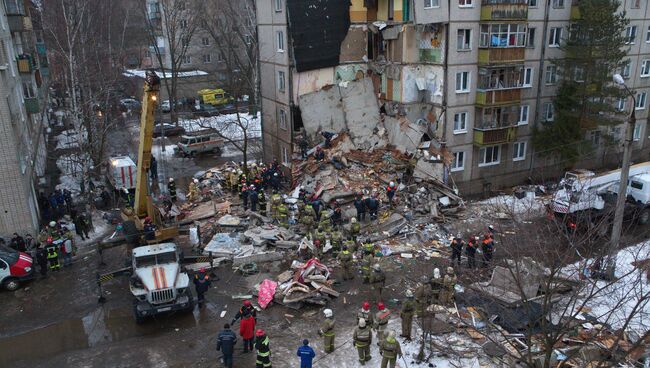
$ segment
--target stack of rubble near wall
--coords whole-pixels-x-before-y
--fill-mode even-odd
[[[330,278],[330,272],[328,268],[317,260],[313,258],[305,263],[294,261],[291,266],[291,270],[286,271],[278,276],[279,290],[276,294],[276,299],[284,304],[305,303],[320,305],[326,305],[330,297],[338,297],[339,293],[332,288],[333,282]]]

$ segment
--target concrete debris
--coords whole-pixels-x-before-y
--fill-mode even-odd
[[[280,284],[278,288],[279,292],[275,298],[281,298],[283,304],[301,302],[320,305],[325,305],[330,297],[338,297],[340,293],[332,288],[333,282],[330,278],[330,270],[316,259],[312,258],[305,263],[294,261],[291,266],[291,271],[286,271],[278,276],[278,281]]]
[[[267,225],[251,228],[244,232],[243,235],[245,241],[251,241],[254,246],[260,247],[269,244],[273,245],[275,241],[291,240],[294,236],[292,232],[282,227],[275,226],[268,223]]]

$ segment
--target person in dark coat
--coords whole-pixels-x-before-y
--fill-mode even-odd
[[[51,208],[52,209],[51,218],[55,220],[59,218],[59,210],[56,195],[53,191],[49,196],[48,200]]]
[[[242,183],[241,194],[243,205],[245,211],[248,210],[249,204],[249,189],[245,183]]]
[[[331,218],[332,223],[334,226],[338,226],[342,225],[342,211],[340,206],[338,202],[334,201],[333,200],[332,206],[333,210],[333,214]]]
[[[372,196],[365,199],[365,205],[368,210],[370,218],[371,221],[377,219],[377,214],[379,206],[379,201],[373,196]]]
[[[484,238],[482,242],[482,246],[483,258],[482,267],[488,267],[488,266],[491,262],[493,256],[494,248],[494,242],[492,236],[488,233],[484,235]]]
[[[251,185],[249,188],[248,193],[250,205],[250,208],[252,212],[256,212],[257,210],[258,197],[258,193],[255,186]]]
[[[478,237],[476,237],[470,236],[470,237],[465,250],[467,258],[468,264],[468,268],[472,269],[476,267],[475,256],[476,252],[478,248]]]
[[[321,201],[319,200],[320,199],[314,198],[311,203],[313,209],[315,213],[316,221],[319,222],[320,220],[320,215]]]
[[[271,360],[270,341],[264,330],[258,329],[256,332],[256,340],[254,346],[257,352],[256,361],[256,368],[271,368],[272,366]]]
[[[177,199],[176,186],[175,182],[173,178],[169,178],[169,181],[167,186],[170,197],[173,202],[175,202]]]
[[[243,305],[239,310],[231,322],[231,326],[232,325],[238,320],[244,316],[247,311],[256,321],[256,311],[252,304],[249,300],[244,300]]]
[[[157,161],[154,156],[152,156],[149,171],[150,169],[150,176],[152,180],[152,181],[157,179],[158,177]]]
[[[270,182],[271,186],[274,190],[279,191],[280,189],[280,177],[278,172],[276,170],[271,177]]]
[[[306,339],[303,340],[303,345],[298,348],[297,352],[297,356],[301,358],[301,363],[300,368],[312,368],[312,363],[313,359],[316,355],[313,349],[309,345],[309,341]]]
[[[217,339],[217,343],[216,350],[222,352],[223,356],[222,358],[224,366],[228,368],[233,368],[233,360],[234,346],[236,345],[237,339],[236,335],[230,328],[230,324],[225,324],[223,330],[218,333]]]
[[[465,244],[460,235],[459,233],[459,235],[452,239],[452,241],[450,245],[452,250],[451,260],[451,264],[453,267],[454,261],[456,261],[458,266],[460,266],[461,262],[461,258],[462,250]]]
[[[204,303],[204,295],[209,289],[211,285],[211,282],[205,268],[201,268],[198,274],[195,273],[193,283],[194,281],[195,288],[197,295],[197,299],[199,308],[202,308]]]
[[[26,244],[24,238],[19,235],[18,233],[14,233],[10,243],[10,247],[20,252],[25,252],[26,250]]]
[[[365,220],[366,210],[365,202],[361,195],[359,194],[355,197],[354,204],[355,209],[356,207],[357,215],[357,220],[361,222]]]
[[[40,192],[39,195],[38,199],[39,207],[41,211],[42,217],[43,222],[49,222],[51,216],[50,209],[51,211],[50,205],[50,201],[49,203],[48,199],[43,192]]]
[[[47,263],[48,263],[46,251],[43,249],[40,243],[37,243],[36,250],[36,259],[38,266],[39,264],[40,273],[42,278],[45,278],[47,274],[47,268],[48,270]]]

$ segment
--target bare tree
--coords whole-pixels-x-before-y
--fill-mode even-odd
[[[163,74],[162,80],[170,101],[172,123],[178,124],[178,116],[176,111],[178,96],[178,90],[179,74],[187,56],[189,45],[198,27],[198,15],[200,11],[199,1],[195,0],[188,1],[170,0],[158,0],[154,2],[147,1],[142,8],[146,21],[146,30],[153,53],[157,61],[160,70]]]

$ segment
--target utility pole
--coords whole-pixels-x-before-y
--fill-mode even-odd
[[[636,104],[636,100],[633,92],[629,90],[620,74],[616,74],[612,77],[615,83],[624,87],[628,95],[632,97],[633,104],[625,132],[625,138],[623,144],[623,158],[617,198],[616,203],[614,219],[610,241],[608,258],[606,264],[606,275],[610,280],[615,278],[616,256],[620,241],[621,236],[625,205],[627,194],[627,184],[629,177],[630,166],[632,147],[633,136],[636,120],[635,114]]]

